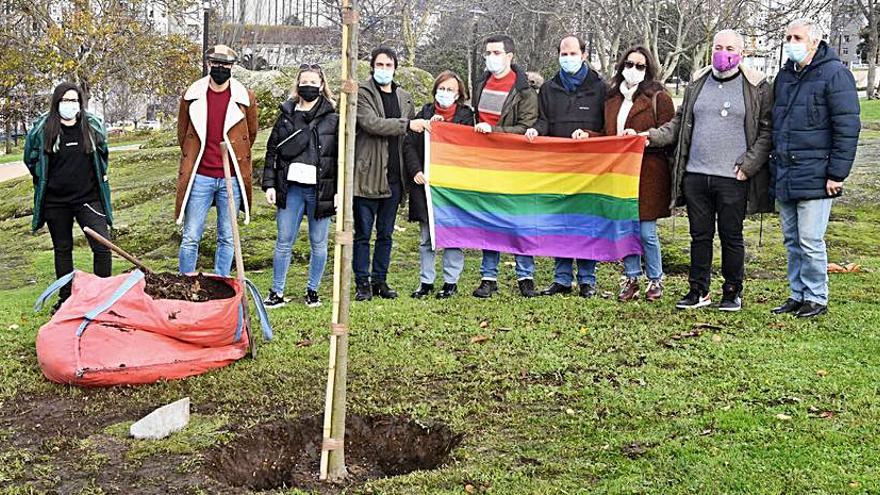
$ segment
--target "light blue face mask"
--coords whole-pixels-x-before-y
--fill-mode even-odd
[[[803,62],[807,57],[809,53],[807,46],[803,43],[785,43],[785,51],[789,59],[793,60],[794,62],[799,64]]]
[[[504,59],[504,55],[490,55],[485,58],[486,69],[490,72],[495,75],[502,73],[506,69],[506,65]]]
[[[394,76],[394,69],[375,68],[373,72],[373,77],[377,84],[384,86],[392,83]]]
[[[570,55],[566,56],[559,56],[559,63],[562,70],[570,74],[575,74],[580,70],[584,63],[581,57],[577,55]]]
[[[435,99],[438,105],[442,108],[449,108],[455,103],[457,95],[454,93],[447,91],[442,91],[438,90],[435,95]]]
[[[69,102],[61,101],[58,107],[59,113],[62,119],[67,120],[71,120],[75,119],[77,115],[80,111],[80,106],[79,102]]]

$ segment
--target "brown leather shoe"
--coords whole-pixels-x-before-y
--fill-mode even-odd
[[[628,278],[622,283],[618,298],[619,302],[626,302],[638,298],[640,291],[640,287],[638,279],[632,278]]]
[[[661,280],[654,281],[649,281],[646,292],[646,300],[650,302],[656,301],[662,298],[663,292],[663,285]]]

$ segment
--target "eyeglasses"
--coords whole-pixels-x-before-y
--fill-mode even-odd
[[[299,66],[300,71],[301,70],[312,70],[321,71],[322,67],[318,64],[310,64],[304,63]]]
[[[624,62],[624,67],[629,69],[634,68],[635,68],[639,71],[645,71],[648,65],[640,63],[636,63],[628,60]]]
[[[729,101],[725,101],[720,111],[720,115],[723,117],[727,117],[729,114],[729,110],[731,107],[731,102]]]

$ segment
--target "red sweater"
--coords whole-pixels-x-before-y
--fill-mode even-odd
[[[517,75],[512,69],[507,75],[499,79],[494,76],[490,76],[480,96],[478,111],[478,122],[484,122],[489,124],[493,127],[497,125],[500,119],[503,105],[516,82]]]
[[[222,161],[224,134],[224,128],[226,113],[231,97],[231,91],[228,87],[224,92],[216,92],[209,88],[207,92],[207,120],[205,144],[203,155],[197,169],[198,174],[214,178],[225,178]],[[234,167],[230,166],[231,175],[235,175]]]

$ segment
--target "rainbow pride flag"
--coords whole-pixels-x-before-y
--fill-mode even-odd
[[[491,250],[516,254],[610,261],[617,261],[630,254],[641,254],[638,202],[639,178],[645,139],[639,136],[593,138],[581,141],[561,138],[538,138],[530,144],[524,136],[505,134],[478,135],[471,127],[436,122],[426,140],[426,176],[428,180],[429,221],[433,240],[436,248],[453,247]]]

